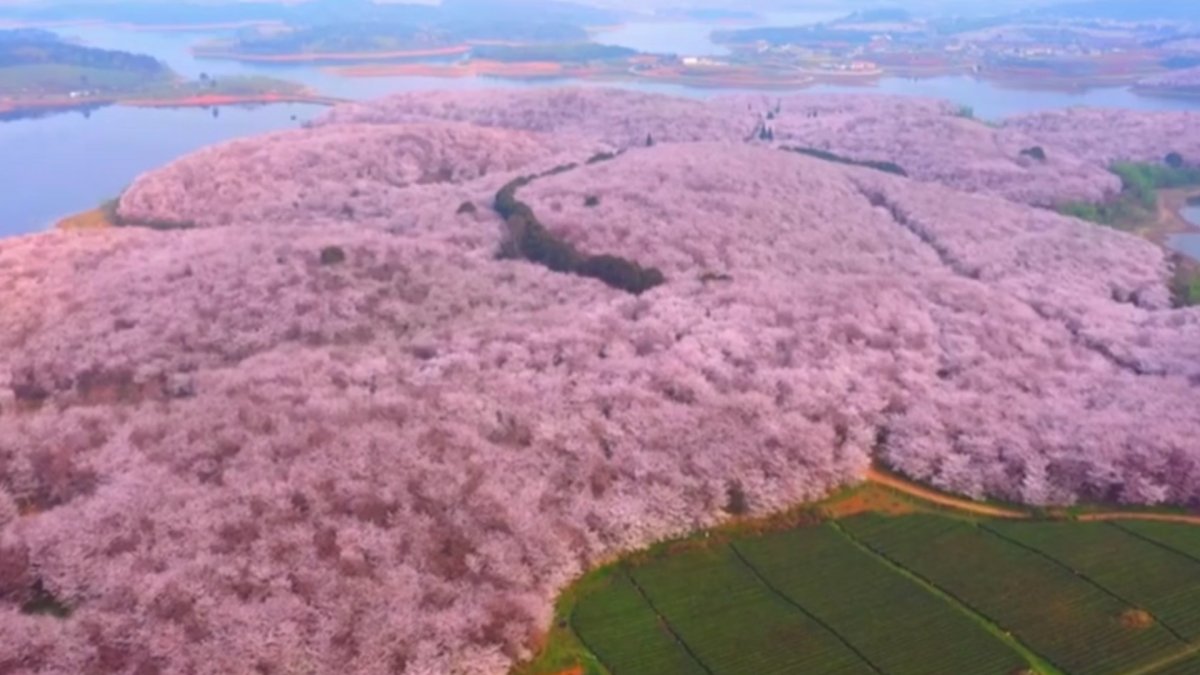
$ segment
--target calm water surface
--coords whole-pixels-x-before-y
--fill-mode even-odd
[[[295,127],[323,112],[320,107],[304,105],[278,105],[253,108],[222,108],[215,117],[211,110],[142,110],[114,107],[85,114],[68,113],[40,119],[0,123],[0,237],[41,230],[63,216],[89,208],[115,195],[141,173],[201,147],[237,137]],[[678,85],[629,82],[604,85],[563,80],[547,83],[516,82],[484,78],[342,78],[313,66],[276,66],[196,59],[189,45],[220,35],[213,33],[159,33],[94,26],[62,28],[61,33],[92,45],[152,54],[186,76],[270,75],[295,80],[326,94],[360,101],[402,91],[437,89],[522,88],[548,85],[615,86],[651,92],[698,97],[718,95],[732,90],[694,89]],[[1200,109],[1200,101],[1142,97],[1124,89],[1101,89],[1080,93],[1014,90],[966,77],[944,77],[921,80],[888,77],[869,87],[822,85],[804,90],[810,92],[876,92],[944,98],[973,108],[978,116],[991,120],[1022,112],[1079,105],[1144,109]],[[655,23],[630,25],[595,36],[600,41],[654,51],[668,51],[683,54],[718,54],[721,48],[709,40],[710,31],[726,25],[707,23]],[[775,25],[791,25],[828,20],[831,15],[811,12],[767,17]],[[1200,253],[1200,235],[1180,244]]]
[[[307,105],[276,105],[249,110],[233,108],[220,110],[216,118],[211,111],[200,109],[169,110],[111,107],[92,112],[89,119],[76,112],[46,118],[0,123],[0,212],[0,237],[44,229],[63,216],[95,206],[116,195],[141,173],[196,149],[234,137],[293,127],[323,112],[323,107]]]

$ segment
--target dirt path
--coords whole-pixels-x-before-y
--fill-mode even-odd
[[[867,474],[867,480],[890,488],[911,496],[940,505],[975,514],[991,517],[1013,519],[1025,519],[1031,516],[1027,512],[979,503],[965,498],[954,497],[883,472],[872,467]]]
[[[943,506],[982,516],[1011,519],[1028,519],[1032,517],[1031,512],[979,503],[965,498],[952,496],[872,467],[865,476],[868,481],[888,487],[901,493]],[[1200,514],[1161,513],[1130,511],[1112,511],[1079,514],[1074,519],[1081,522],[1128,521],[1144,521],[1200,525]]]
[[[1076,518],[1080,521],[1085,522],[1124,520],[1146,521],[1200,525],[1200,515],[1136,512],[1108,512],[1104,513],[1081,514]]]

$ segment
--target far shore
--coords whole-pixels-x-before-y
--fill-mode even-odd
[[[1188,88],[1179,87],[1134,85],[1131,90],[1141,95],[1169,98],[1192,99],[1190,100],[1200,99],[1200,85]]]
[[[472,47],[467,43],[445,47],[428,49],[408,50],[349,52],[323,52],[276,54],[257,54],[200,47],[193,48],[192,52],[198,58],[260,63],[308,63],[332,61],[336,62],[373,61],[452,56],[466,55]]]
[[[879,74],[859,74],[851,79],[840,73],[818,73],[811,71],[796,71],[793,76],[779,78],[756,74],[751,69],[737,68],[688,72],[676,69],[664,68],[634,72],[625,66],[613,66],[570,64],[546,61],[513,63],[485,60],[473,60],[454,64],[378,64],[329,67],[326,71],[338,76],[360,78],[383,77],[430,77],[452,79],[479,77],[522,80],[535,79],[575,79],[595,81],[634,81],[673,84],[702,88],[800,89],[827,78],[833,81],[870,80]]]

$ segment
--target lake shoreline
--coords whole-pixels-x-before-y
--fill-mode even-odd
[[[346,102],[348,100],[314,93],[299,93],[291,94],[265,93],[248,95],[220,94],[194,95],[175,97],[107,97],[86,99],[63,97],[47,98],[29,101],[0,100],[0,118],[20,116],[26,114],[33,116],[60,112],[89,111],[110,106],[122,106],[140,108],[208,108],[222,106],[253,106],[296,103],[331,106]]]

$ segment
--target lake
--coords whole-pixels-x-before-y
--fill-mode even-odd
[[[117,194],[139,174],[201,147],[234,138],[295,127],[322,113],[321,107],[306,105],[278,105],[253,108],[222,108],[214,118],[212,110],[104,108],[86,115],[76,112],[0,123],[0,237],[42,230],[63,216],[93,207]],[[602,84],[567,80],[534,83],[481,78],[446,79],[422,77],[343,78],[311,65],[265,65],[197,59],[188,46],[217,34],[138,31],[97,25],[61,28],[60,33],[91,45],[152,54],[186,76],[270,75],[298,81],[322,93],[358,101],[401,91],[440,89],[522,88],[552,85],[613,86],[664,94],[705,97],[738,91],[688,88],[682,85],[631,82]],[[884,78],[872,86],[817,85],[803,91],[816,93],[871,92],[936,97],[972,107],[979,118],[995,119],[1023,112],[1080,105],[1145,109],[1200,109],[1200,100],[1143,97],[1120,87],[1076,93],[1014,90],[964,76],[924,79]],[[707,38],[713,29],[727,24],[684,22],[632,24],[596,34],[597,41],[659,51],[704,54],[720,48]],[[767,17],[777,25],[809,23],[830,18],[828,14],[810,12]]]
[[[137,175],[196,149],[234,137],[294,127],[324,111],[319,105],[270,105],[251,110],[234,108],[221,109],[216,117],[207,109],[166,110],[113,107],[93,111],[87,119],[80,113],[67,113],[44,118],[0,123],[0,221],[0,237],[43,229],[61,217],[93,207],[121,192]]]

